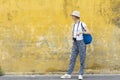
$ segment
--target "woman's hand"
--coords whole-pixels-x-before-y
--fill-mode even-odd
[[[83,33],[81,32],[80,32],[76,35],[79,36]]]

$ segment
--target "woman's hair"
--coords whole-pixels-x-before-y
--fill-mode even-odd
[[[80,17],[74,16],[75,17],[78,19],[80,19]]]

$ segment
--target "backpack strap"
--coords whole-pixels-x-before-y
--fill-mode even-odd
[[[83,26],[82,21],[81,23],[82,31],[84,32],[85,31],[86,32],[85,28]]]
[[[79,27],[80,21],[79,20],[77,27],[77,31],[78,33],[78,29]],[[73,30],[73,34],[74,32],[75,24],[74,23]]]
[[[77,32],[78,32],[78,28],[79,28],[80,21],[79,20],[77,28]]]

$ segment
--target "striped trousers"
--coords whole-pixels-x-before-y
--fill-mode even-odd
[[[72,52],[70,60],[69,67],[67,73],[67,74],[71,74],[73,72],[76,61],[77,56],[79,55],[80,57],[80,68],[79,75],[83,75],[84,73],[85,62],[86,56],[86,46],[83,40],[78,40],[80,41],[77,40],[73,42]]]

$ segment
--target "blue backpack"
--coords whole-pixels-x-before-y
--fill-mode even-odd
[[[92,38],[91,34],[83,34],[83,38],[84,42],[86,45],[91,43],[92,42]],[[83,26],[82,23],[81,21],[81,23],[82,31],[86,31]]]

